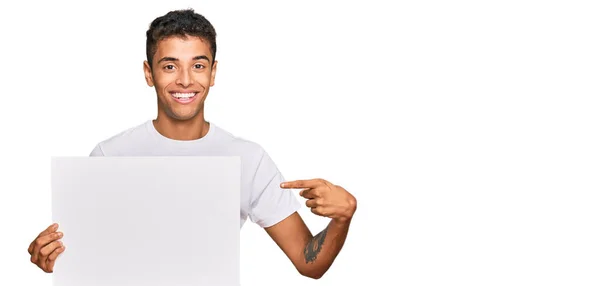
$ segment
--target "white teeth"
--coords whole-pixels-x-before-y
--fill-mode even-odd
[[[194,96],[196,94],[194,93],[173,93],[173,96],[177,98],[190,98]]]

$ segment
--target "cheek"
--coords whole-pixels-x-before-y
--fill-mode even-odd
[[[197,83],[203,87],[207,87],[210,82],[210,79],[211,77],[209,72],[203,72],[205,73],[200,73],[198,74],[194,77],[196,82]]]
[[[173,80],[168,77],[162,77],[154,81],[157,88],[159,91],[163,91],[169,87],[175,85],[175,80]]]

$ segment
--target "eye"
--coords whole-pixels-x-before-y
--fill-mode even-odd
[[[198,69],[200,69],[204,68],[204,65],[200,64],[195,64],[194,67]]]
[[[176,67],[173,65],[167,65],[163,67],[165,68],[164,69],[168,70],[172,70]]]

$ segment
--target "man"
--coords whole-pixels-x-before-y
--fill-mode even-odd
[[[122,132],[98,144],[89,156],[240,156],[242,160],[240,223],[241,228],[248,217],[255,223],[262,227],[287,256],[302,275],[316,279],[320,278],[330,267],[344,244],[352,217],[356,209],[356,199],[343,188],[321,179],[303,180],[284,182],[281,174],[267,153],[256,143],[236,137],[204,118],[204,101],[214,81],[217,67],[216,54],[216,33],[211,23],[191,9],[170,12],[152,22],[147,33],[146,60],[143,67],[147,84],[156,89],[158,108],[157,118]],[[32,262],[47,273],[51,273],[58,257],[67,247],[61,243],[62,234],[55,223],[39,234],[28,249]],[[297,212],[300,205],[291,192],[283,189],[301,189],[300,195],[307,199],[305,204],[314,214],[331,218],[330,224],[314,237]]]

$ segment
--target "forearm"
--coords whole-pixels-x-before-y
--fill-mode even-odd
[[[338,221],[332,219],[325,229],[313,237],[309,239],[303,250],[304,263],[299,268],[300,272],[307,276],[317,279],[321,277],[330,267],[342,248],[346,239],[349,230],[350,220],[346,221]]]

